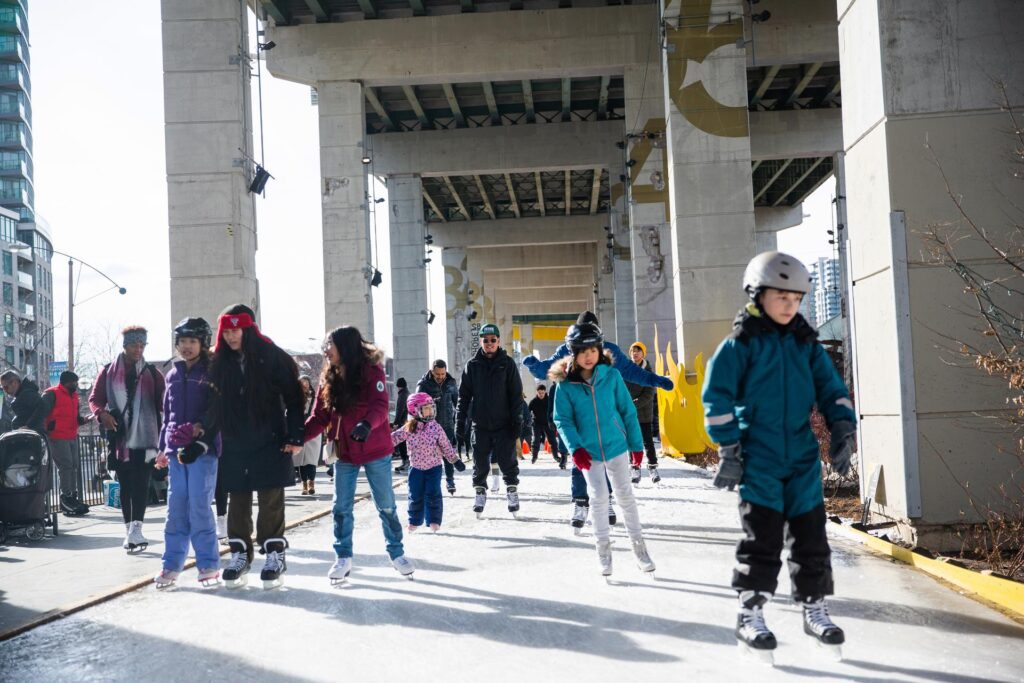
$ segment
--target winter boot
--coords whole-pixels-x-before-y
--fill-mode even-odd
[[[264,541],[263,548],[266,558],[260,577],[263,583],[264,589],[271,589],[279,587],[283,584],[282,576],[287,570],[285,551],[287,547],[287,541],[282,538],[273,538]]]

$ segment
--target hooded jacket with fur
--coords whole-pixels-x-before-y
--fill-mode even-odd
[[[619,371],[609,364],[596,365],[590,382],[568,379],[569,367],[573,359],[569,357],[556,362],[549,372],[549,378],[558,385],[554,401],[554,422],[561,438],[570,454],[583,447],[595,461],[607,461],[631,451],[641,451],[643,447],[642,435],[632,399]]]

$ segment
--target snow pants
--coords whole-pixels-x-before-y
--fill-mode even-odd
[[[654,427],[654,422],[648,423],[640,423],[640,427],[648,465],[657,465],[658,461],[653,441]]]
[[[831,551],[827,541],[825,509],[823,505],[789,519],[782,513],[770,508],[742,500],[739,505],[741,523],[745,537],[738,542],[736,553],[737,565],[733,573],[732,587],[738,591],[752,590],[774,594],[778,585],[777,577],[782,565],[781,555],[784,545],[789,551],[788,564],[794,601],[803,602],[833,594],[833,579],[830,558]]]
[[[427,524],[442,524],[443,502],[440,482],[443,468],[439,465],[426,470],[411,468],[408,478],[408,525],[417,526],[424,525],[424,518]]]
[[[509,429],[501,429],[492,431],[474,428],[473,456],[474,460],[473,481],[474,487],[487,487],[487,476],[490,470],[490,460],[493,450],[493,456],[503,474],[506,486],[517,486],[519,482],[519,473],[518,460],[515,453],[516,438]]]
[[[609,506],[608,486],[613,489],[621,508],[625,526],[630,539],[635,541],[642,539],[642,530],[632,484],[628,453],[606,460],[593,460],[590,470],[582,471],[591,497],[592,507],[596,510],[607,510]],[[599,541],[608,541],[610,532],[609,516],[595,513],[591,515],[595,539]]]
[[[581,470],[573,465],[571,472],[571,495],[574,500],[589,500],[588,487],[588,482]],[[612,492],[612,485],[610,481],[608,483],[608,491]]]
[[[181,571],[187,557],[190,542],[194,550],[198,568],[215,568],[219,566],[219,550],[214,515],[210,505],[216,487],[218,460],[216,456],[207,454],[201,456],[191,464],[185,465],[178,462],[176,457],[169,457],[169,486],[167,500],[167,516],[165,526],[165,548],[162,559],[164,570]]]

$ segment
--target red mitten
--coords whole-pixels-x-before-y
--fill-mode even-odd
[[[578,448],[573,453],[572,458],[576,467],[581,470],[589,470],[592,462],[592,457],[586,449]]]
[[[642,462],[643,456],[644,455],[643,451],[633,451],[631,454],[632,467],[640,467]]]

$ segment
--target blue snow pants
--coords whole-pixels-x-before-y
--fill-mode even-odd
[[[408,478],[408,514],[409,524],[415,526],[423,526],[425,518],[427,524],[442,524],[443,502],[440,482],[443,468],[439,465],[426,470],[411,468]]]
[[[194,550],[198,568],[216,568],[220,564],[219,551],[214,514],[211,505],[215,492],[218,468],[218,457],[206,453],[192,463],[183,466],[173,455],[169,457],[169,486],[167,500],[167,517],[165,527],[165,548],[162,559],[164,570],[181,571],[186,560],[190,542]]]

